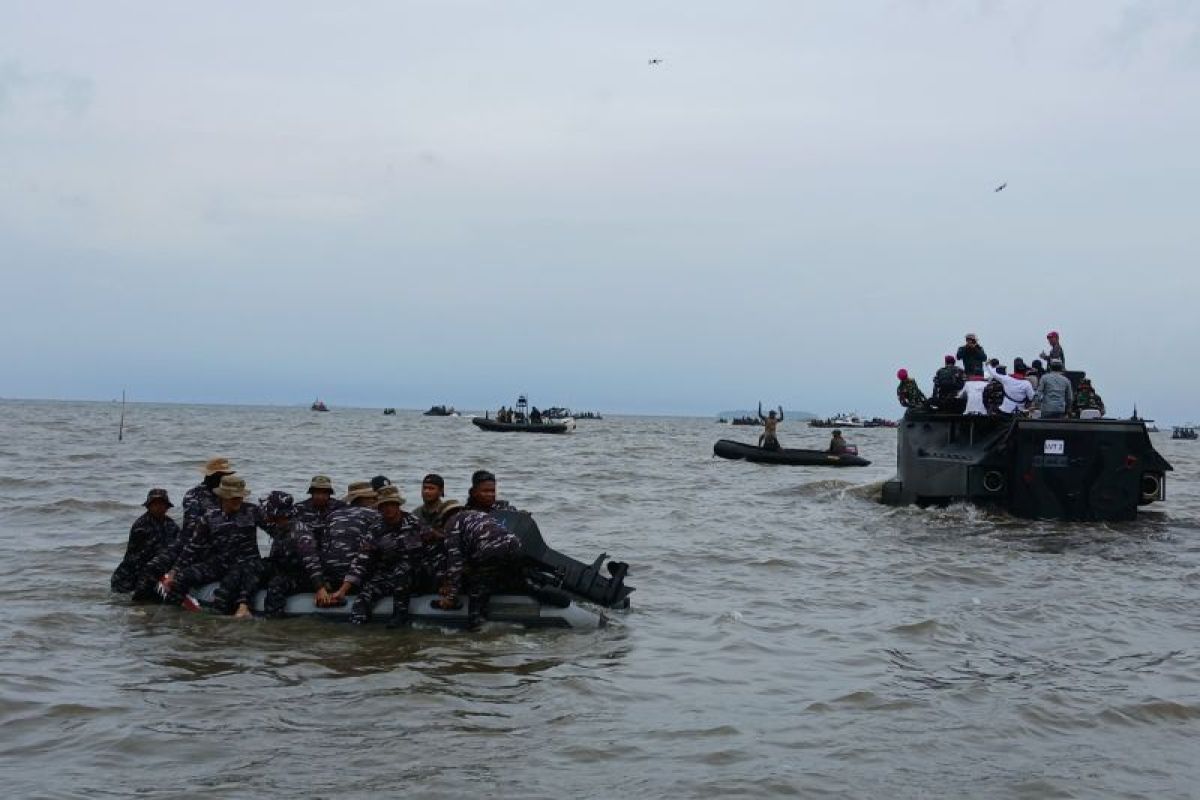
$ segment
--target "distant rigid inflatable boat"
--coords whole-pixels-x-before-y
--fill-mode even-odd
[[[474,417],[471,422],[483,430],[498,432],[521,432],[551,434],[561,434],[569,432],[575,429],[574,420],[570,419],[554,422],[546,422],[538,424],[530,423],[501,423],[489,418]]]
[[[862,458],[855,454],[834,454],[818,450],[796,449],[769,450],[745,443],[722,439],[714,445],[714,456],[735,460],[743,460],[755,463],[791,465],[839,467],[868,466],[871,462]]]

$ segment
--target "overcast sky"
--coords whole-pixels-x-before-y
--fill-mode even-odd
[[[1196,342],[1200,333],[1200,2],[800,2],[453,2],[0,2],[0,270],[4,287],[0,396],[145,400],[304,403],[319,395],[332,405],[495,407],[526,391],[534,403],[611,411],[709,414],[758,402],[825,414],[848,409],[896,416],[895,369],[907,366],[927,388],[933,372],[970,330],[1001,360],[1036,357],[1050,328],[1060,330],[1070,366],[1089,370],[1112,412],[1140,411],[1166,421],[1200,419]]]

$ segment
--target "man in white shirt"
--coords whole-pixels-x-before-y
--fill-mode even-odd
[[[1034,399],[1035,393],[1032,386],[1027,380],[1015,378],[1007,375],[1005,367],[1001,365],[993,368],[989,365],[985,364],[984,368],[985,376],[988,380],[996,380],[1001,384],[1004,390],[1004,398],[999,409],[1000,413],[1008,416],[1027,410]]]
[[[983,392],[987,385],[987,381],[980,375],[968,375],[967,380],[957,397],[966,399],[965,415],[986,415],[987,411],[983,399]]]

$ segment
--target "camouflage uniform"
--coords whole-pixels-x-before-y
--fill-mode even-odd
[[[1103,415],[1105,408],[1102,399],[1093,389],[1087,386],[1080,386],[1076,393],[1074,404],[1077,413],[1086,410],[1094,409],[1100,411]]]
[[[443,549],[440,541],[433,537],[431,528],[422,525],[416,517],[404,511],[398,523],[390,524],[381,519],[371,527],[369,542],[351,571],[364,576],[363,584],[351,610],[351,622],[360,623],[369,620],[372,608],[379,599],[391,595],[394,599],[393,618],[398,620],[406,616],[409,599],[414,591],[435,591],[435,579],[443,564]]]
[[[924,405],[926,401],[924,394],[919,388],[915,380],[911,378],[906,378],[901,380],[897,388],[897,396],[901,405],[907,408],[918,408]]]
[[[314,590],[323,586],[331,590],[337,590],[343,581],[360,586],[367,561],[359,556],[369,547],[371,531],[380,519],[378,512],[371,508],[360,506],[346,506],[329,515],[327,530],[323,536],[306,526],[305,533],[297,537],[297,544],[303,563],[304,570]]]
[[[171,552],[180,536],[180,527],[168,516],[157,519],[149,511],[135,521],[131,527],[125,556],[112,575],[111,588],[113,592],[133,593],[135,599],[147,599],[155,597],[154,585],[162,573],[162,569],[154,570],[155,565],[163,560],[163,555]]]
[[[452,604],[465,587],[472,601],[472,611],[476,613],[499,574],[507,567],[515,567],[521,548],[520,540],[497,520],[486,513],[464,510],[456,515],[445,534],[445,565],[439,577],[445,601]]]
[[[965,384],[965,373],[963,369],[954,364],[948,364],[936,371],[933,381],[933,396],[935,400],[941,401],[954,400]]]
[[[305,525],[319,539],[324,539],[329,529],[331,516],[336,512],[347,507],[345,503],[336,498],[330,497],[325,508],[319,509],[314,506],[311,498],[296,504],[295,508],[297,520]]]
[[[261,579],[262,561],[257,542],[256,528],[268,528],[259,506],[244,503],[234,514],[227,514],[219,508],[208,512],[197,520],[191,536],[184,545],[174,566],[175,579],[167,599],[172,602],[180,602],[189,590],[219,580],[221,584],[214,598],[214,604],[221,613],[228,613],[241,603],[250,603]]]

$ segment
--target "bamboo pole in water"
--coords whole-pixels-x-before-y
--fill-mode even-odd
[[[118,438],[118,442],[123,441],[123,426],[125,414],[125,406],[126,402],[125,391],[123,388],[122,395],[122,400],[120,420]]]

